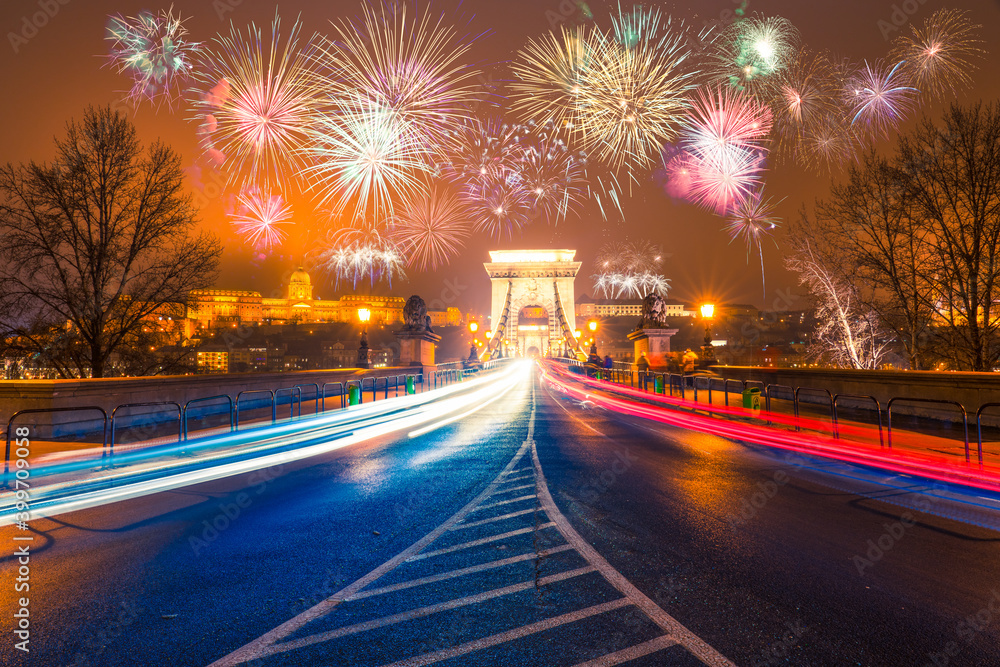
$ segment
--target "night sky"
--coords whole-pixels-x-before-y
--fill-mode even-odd
[[[596,251],[608,239],[643,238],[662,245],[666,256],[663,271],[674,283],[668,300],[752,303],[769,309],[797,281],[782,268],[781,234],[763,247],[767,292],[762,294],[758,257],[748,260],[743,242],[730,244],[719,217],[667,197],[648,175],[623,200],[624,219],[613,212],[606,221],[592,205],[556,225],[536,223],[505,244],[475,237],[451,264],[433,273],[410,273],[409,282],[375,289],[404,296],[414,293],[466,309],[489,312],[489,281],[481,265],[491,247],[575,247],[583,264],[576,293],[592,292],[590,276]],[[24,17],[40,12],[38,0],[4,0],[0,5],[0,25],[5,36],[0,49],[0,87],[4,92],[0,113],[0,162],[51,161],[53,136],[62,136],[67,119],[81,117],[86,105],[117,104],[129,81],[104,64],[107,45],[103,38],[109,13],[131,16],[144,9],[157,11],[170,5],[116,0],[47,0],[60,9],[29,41],[12,46],[10,34],[24,31]],[[962,103],[1000,98],[1000,1],[969,0],[965,2],[853,0],[826,3],[753,0],[748,11],[787,17],[800,31],[803,44],[814,50],[826,50],[855,59],[884,57],[890,48],[882,32],[897,5],[916,10],[911,19],[920,22],[942,6],[969,9],[988,51],[974,75],[975,86],[957,98]],[[233,234],[225,212],[234,200],[231,192],[218,193],[218,182],[198,150],[192,113],[185,108],[155,112],[147,103],[133,116],[144,143],[160,137],[180,152],[201,210],[202,225],[220,233],[226,246],[218,287],[255,289],[269,296],[320,239],[321,222],[305,198],[290,197],[296,222],[283,246],[265,258],[251,251]],[[469,34],[487,33],[474,44],[472,58],[489,79],[509,79],[506,63],[529,38],[543,35],[565,11],[570,21],[578,20],[568,0],[505,0],[497,2],[444,0],[430,5],[435,13],[446,13]],[[190,39],[207,42],[219,32],[228,32],[230,19],[240,28],[253,21],[268,35],[276,4],[254,0],[173,0],[174,8],[185,17]],[[768,195],[784,199],[777,212],[785,219],[797,216],[799,208],[826,194],[830,179],[801,171],[794,163],[770,164],[766,179]],[[333,32],[328,21],[356,17],[361,6],[358,0],[289,0],[278,5],[286,34],[297,14],[301,14],[304,35]],[[740,3],[727,0],[713,0],[701,3],[654,3],[667,12],[701,22],[715,19]],[[317,294],[328,299],[352,289],[334,285],[314,272]],[[611,4],[595,0],[588,4],[597,22],[606,27]],[[941,105],[923,105],[922,113],[939,117]],[[218,8],[228,9],[220,21]]]

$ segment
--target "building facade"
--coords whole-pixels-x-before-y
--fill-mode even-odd
[[[346,295],[337,300],[323,300],[314,295],[310,275],[300,267],[290,277],[286,298],[265,298],[259,292],[251,291],[211,289],[190,291],[187,304],[187,318],[196,328],[209,329],[247,324],[272,324],[350,322],[357,321],[359,308],[368,308],[372,323],[384,325],[401,324],[405,299],[401,297],[369,295]],[[462,326],[463,318],[460,309],[452,307],[444,311],[428,311],[433,326]]]

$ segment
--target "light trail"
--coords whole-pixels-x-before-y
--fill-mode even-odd
[[[933,480],[1000,493],[1000,470],[992,466],[963,465],[940,458],[892,449],[865,449],[860,442],[804,433],[781,431],[767,427],[721,420],[715,417],[663,409],[657,406],[644,405],[631,400],[614,398],[598,392],[612,391],[672,408],[708,410],[718,414],[746,417],[747,413],[740,409],[715,407],[653,394],[574,375],[554,368],[552,364],[541,364],[543,378],[559,390],[579,400],[587,400],[618,413],[650,419],[687,429],[752,443]],[[776,423],[813,428],[826,422],[767,413],[765,418]],[[589,390],[571,386],[570,382],[585,385]]]
[[[328,416],[208,439],[204,445],[258,440],[257,445],[239,452],[254,455],[238,461],[222,462],[218,459],[233,457],[232,450],[197,460],[200,468],[140,481],[127,482],[139,474],[164,473],[179,465],[190,466],[190,462],[124,472],[113,479],[106,477],[96,481],[122,485],[75,493],[80,483],[65,483],[36,488],[32,505],[32,520],[85,509],[224,478],[305,459],[369,440],[434,422],[430,430],[443,427],[442,419],[455,412],[467,410],[451,422],[473,413],[509,391],[527,377],[531,364],[514,362],[509,369],[430,392],[382,401],[357,410],[353,409]],[[15,522],[15,506],[9,504],[0,509],[0,527]],[[3,499],[13,502],[14,496],[10,494]],[[409,401],[404,409],[399,403],[405,400]],[[58,496],[70,492],[70,497]]]

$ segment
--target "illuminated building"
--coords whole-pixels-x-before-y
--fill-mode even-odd
[[[251,291],[216,289],[194,290],[189,293],[187,305],[187,319],[200,329],[214,329],[222,327],[235,327],[241,324],[272,324],[350,322],[356,321],[358,308],[363,306],[370,310],[372,322],[382,325],[402,323],[402,313],[405,302],[404,297],[368,295],[346,295],[337,300],[324,300],[314,296],[310,276],[300,267],[291,275],[285,298],[263,297],[259,292]],[[433,326],[461,326],[463,318],[459,308],[451,307],[441,311],[428,311]]]

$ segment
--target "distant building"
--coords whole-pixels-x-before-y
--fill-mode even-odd
[[[630,316],[641,317],[643,299],[596,299],[583,294],[576,301],[576,317],[584,319],[591,317],[607,317]],[[667,303],[666,310],[668,317],[687,317],[694,316],[695,312],[684,305]]]
[[[193,290],[189,293],[187,304],[187,319],[200,329],[214,329],[245,324],[269,324],[357,322],[359,308],[369,308],[372,323],[387,325],[401,323],[405,299],[399,296],[346,295],[337,300],[323,300],[314,296],[310,276],[300,267],[290,277],[286,298],[265,298],[259,292],[215,289]],[[461,326],[464,318],[458,308],[452,307],[442,311],[428,311],[433,326]]]

